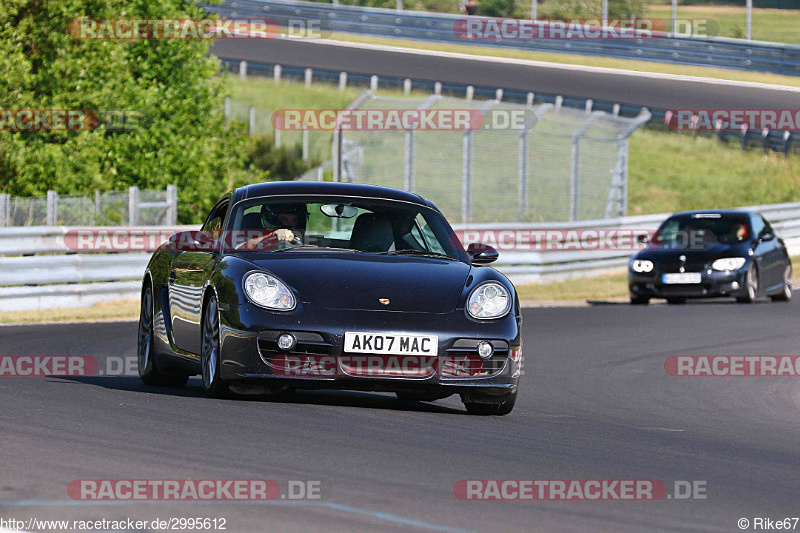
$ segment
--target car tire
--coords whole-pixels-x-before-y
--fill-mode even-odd
[[[213,294],[206,300],[202,319],[201,336],[201,372],[203,387],[207,395],[212,398],[224,398],[230,395],[229,385],[220,378],[220,335],[218,306],[216,298]]]
[[[468,413],[472,415],[485,416],[492,416],[490,415],[503,416],[508,414],[513,410],[517,396],[517,391],[507,396],[507,397],[502,403],[496,404],[475,403],[471,402],[463,402]]]
[[[687,300],[686,298],[667,298],[667,303],[671,305],[678,305],[685,304]]]
[[[630,301],[631,305],[648,305],[650,300],[650,298],[649,297],[641,296],[635,296],[631,295],[630,297]]]
[[[759,283],[758,270],[754,263],[751,263],[747,271],[745,279],[745,288],[746,292],[744,296],[736,298],[737,303],[741,303],[750,304],[755,303],[758,297]]]
[[[769,296],[774,301],[788,302],[791,301],[792,295],[792,266],[788,264],[784,272],[783,286],[781,292],[775,295]]]
[[[160,386],[181,387],[185,385],[189,377],[186,373],[175,371],[162,371],[159,367],[159,362],[155,355],[154,346],[154,337],[153,326],[154,310],[153,291],[148,282],[142,294],[138,332],[137,353],[137,363],[139,376],[144,384],[152,386]]]

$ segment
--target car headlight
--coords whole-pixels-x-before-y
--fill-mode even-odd
[[[634,272],[641,273],[648,273],[652,271],[654,267],[653,262],[648,260],[633,260],[631,263],[631,268]]]
[[[712,269],[720,271],[726,271],[737,270],[745,264],[746,260],[745,258],[737,257],[731,258],[723,258],[715,260],[712,264]]]
[[[273,276],[259,272],[251,272],[244,277],[244,290],[248,298],[255,304],[268,309],[286,311],[294,309],[296,305],[296,301],[294,295],[285,284]]]
[[[490,282],[479,285],[473,289],[468,299],[467,308],[469,315],[478,319],[495,319],[505,316],[509,311],[511,307],[511,297],[508,290],[502,285],[496,282]]]

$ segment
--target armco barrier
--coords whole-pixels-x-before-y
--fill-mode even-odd
[[[800,45],[794,45],[718,37],[676,37],[665,33],[663,37],[646,39],[549,40],[541,39],[511,40],[492,41],[492,46],[531,50],[557,52],[703,66],[770,72],[796,76],[800,75]],[[413,11],[405,11],[287,0],[225,0],[222,4],[204,7],[226,18],[270,18],[285,26],[291,21],[321,21],[322,28],[331,31],[452,43],[470,44],[457,36],[452,26],[465,17],[458,15]]]
[[[65,227],[0,228],[0,310],[9,311],[84,306],[99,302],[139,297],[141,280],[150,254],[141,252],[95,253],[75,252],[66,246],[64,237],[71,228]],[[623,271],[633,253],[630,249],[608,250],[502,251],[495,267],[517,283],[536,281],[551,281]],[[474,230],[478,231],[495,230],[529,231],[534,230],[621,230],[630,229],[654,231],[668,215],[658,214],[571,223],[543,223],[533,224],[505,223],[454,225],[455,231]],[[772,224],[778,235],[785,239],[793,255],[800,254],[800,202],[757,206],[744,208],[761,212]],[[175,230],[196,229],[188,226],[171,228]],[[161,228],[145,228],[156,232]]]

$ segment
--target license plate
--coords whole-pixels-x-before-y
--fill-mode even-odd
[[[350,353],[363,353],[397,355],[425,355],[432,356],[438,353],[438,337],[427,335],[383,334],[356,332],[345,332],[344,351]]]
[[[697,284],[701,283],[701,273],[667,273],[662,275],[662,280],[663,284]]]

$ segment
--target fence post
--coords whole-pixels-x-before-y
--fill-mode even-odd
[[[401,11],[399,10],[403,10],[403,0],[396,0],[396,10]]]
[[[411,129],[405,131],[405,154],[404,177],[404,188],[406,191],[413,192],[414,188],[414,142],[415,144],[414,131]]]
[[[471,192],[472,170],[472,142],[473,138],[472,131],[469,130],[464,133],[463,140],[462,167],[462,196],[461,215],[462,223],[467,223],[471,221]]]
[[[343,92],[346,88],[347,84],[347,72],[340,72],[339,79],[339,90]]]
[[[306,68],[304,72],[304,76],[305,86],[307,87],[311,87],[313,74],[313,69],[309,68]]]
[[[746,0],[746,36],[747,40],[752,40],[752,8],[753,7],[752,0]]]
[[[528,155],[528,129],[523,129],[519,137],[519,159],[518,163],[519,183],[519,203],[518,222],[524,222],[527,209],[527,195]]]
[[[94,221],[95,225],[98,225],[100,218],[101,210],[100,206],[101,202],[101,192],[97,189],[95,191],[95,205],[94,214],[95,212]]]
[[[307,163],[309,159],[309,132],[307,128],[304,128],[302,134],[302,160]]]
[[[247,75],[247,61],[243,59],[240,63],[239,72],[241,80],[242,79],[246,79]]]
[[[274,67],[273,72],[273,76],[275,84],[280,83],[281,79],[282,69],[281,65],[277,64]]]
[[[139,196],[139,189],[135,186],[131,186],[129,189],[129,226],[138,226]]]
[[[224,123],[227,128],[230,124],[231,116],[231,102],[230,97],[225,97],[224,104]]]
[[[274,145],[276,148],[280,148],[282,143],[282,131],[280,128],[276,127],[274,131]]]
[[[249,137],[255,136],[255,109],[252,105],[249,109],[248,130]]]
[[[675,35],[677,22],[677,8],[678,0],[672,0],[672,4],[671,27],[671,32],[673,36]]]
[[[49,226],[53,226],[57,225],[58,217],[58,193],[55,191],[48,190],[47,195],[47,211],[46,224]]]
[[[177,225],[177,185],[167,185],[166,193],[167,197],[167,206],[166,223],[169,225]]]
[[[579,214],[580,175],[580,139],[602,112],[598,112],[590,115],[573,133],[572,137],[571,160],[570,200],[570,221],[577,221]]]
[[[10,194],[0,194],[0,227],[6,227],[10,226]]]
[[[333,151],[332,155],[333,163],[333,182],[341,182],[342,156],[342,133],[341,126],[337,124],[333,137],[333,145],[332,147]]]

